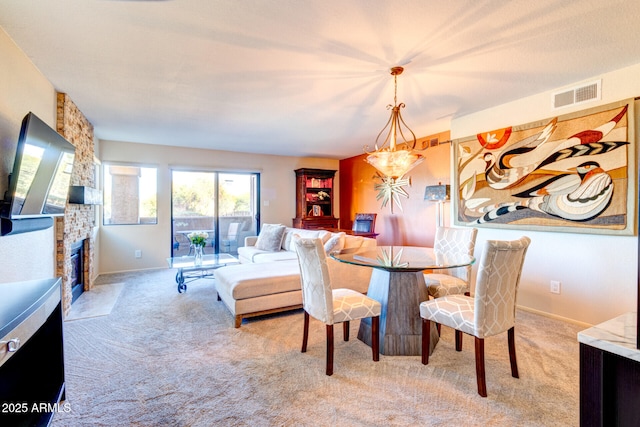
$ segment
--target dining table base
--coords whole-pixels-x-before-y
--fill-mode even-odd
[[[372,274],[367,295],[381,303],[382,309],[380,317],[379,336],[380,353],[384,355],[421,355],[422,339],[422,321],[420,315],[419,304],[429,298],[427,289],[422,272],[400,271],[390,271],[374,268]],[[371,346],[371,318],[361,319],[358,339]],[[431,337],[429,354],[431,354],[438,341],[439,337],[435,323],[431,322]]]

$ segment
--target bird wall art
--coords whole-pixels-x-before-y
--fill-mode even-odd
[[[542,230],[613,234],[632,234],[635,215],[635,199],[631,195],[636,179],[634,117],[634,100],[629,100],[530,124],[491,131],[454,141],[455,163],[457,167],[454,185],[456,192],[454,199],[455,223],[459,225],[538,229]]]

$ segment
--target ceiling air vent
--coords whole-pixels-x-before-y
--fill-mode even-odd
[[[578,104],[600,99],[601,95],[601,80],[600,80],[559,92],[553,94],[553,106],[555,109]]]

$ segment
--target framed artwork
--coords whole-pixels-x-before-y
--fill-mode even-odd
[[[320,206],[318,205],[313,205],[312,210],[312,215],[315,216],[322,216],[322,211]]]
[[[616,103],[528,124],[490,131],[453,141],[454,165],[453,183],[454,223],[458,225],[585,233],[631,235],[635,233],[636,198],[635,185],[637,178],[634,99]]]

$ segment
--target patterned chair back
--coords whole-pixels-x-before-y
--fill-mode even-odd
[[[517,292],[525,257],[530,241],[527,236],[513,241],[500,241],[490,240],[486,242],[479,267],[476,282],[474,319],[475,335],[480,338],[491,336],[508,330],[515,325],[515,313]]]
[[[477,228],[461,228],[437,227],[434,243],[434,252],[450,252],[463,254],[467,254],[473,256],[474,252],[477,233]],[[471,275],[471,265],[464,267],[460,267],[448,270],[451,275],[461,279],[469,283]]]
[[[326,254],[321,239],[303,238],[294,235],[293,240],[294,246],[298,257],[301,275],[301,281],[303,308],[309,315],[327,324],[334,324],[333,298],[328,267],[326,259]]]

